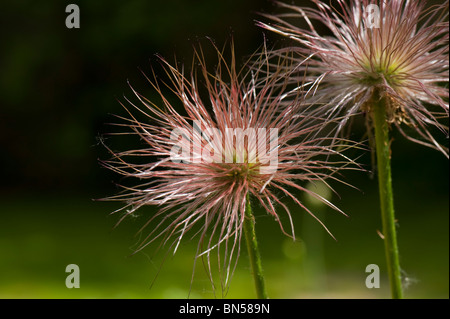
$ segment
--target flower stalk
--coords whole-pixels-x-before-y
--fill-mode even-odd
[[[244,223],[243,227],[247,246],[251,269],[254,279],[257,297],[259,299],[268,299],[265,285],[265,281],[262,267],[261,258],[258,245],[255,228],[255,220],[252,212],[251,205],[249,199],[249,194],[247,194],[246,206],[245,210]]]
[[[391,153],[389,135],[389,124],[387,120],[387,114],[386,110],[389,102],[387,97],[380,96],[380,92],[376,90],[372,99],[372,117],[375,133],[375,135],[379,190],[383,232],[386,258],[392,297],[394,299],[399,299],[403,298],[399,257],[395,225],[394,206],[392,184],[390,159]]]

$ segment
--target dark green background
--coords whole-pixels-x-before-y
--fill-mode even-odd
[[[81,29],[65,28],[65,7],[70,1],[15,1],[2,4],[0,12],[0,201],[0,298],[184,298],[188,295],[196,241],[186,241],[175,256],[169,254],[157,276],[165,251],[154,254],[153,247],[129,257],[140,238],[133,236],[153,211],[150,207],[142,209],[138,217],[130,219],[112,229],[119,216],[108,214],[121,206],[116,203],[95,202],[91,200],[115,194],[120,177],[100,167],[97,160],[109,156],[97,139],[114,128],[104,124],[116,121],[112,114],[126,115],[117,100],[133,94],[127,85],[127,79],[143,94],[151,96],[152,92],[138,68],[149,74],[157,52],[172,62],[175,54],[178,62],[190,64],[193,46],[199,42],[205,47],[207,58],[216,63],[206,36],[212,37],[220,48],[233,36],[238,57],[243,58],[259,48],[263,40],[262,31],[254,25],[257,11],[270,12],[277,10],[267,1],[247,0],[149,1],[134,0],[130,1],[77,1],[81,11]],[[305,240],[295,245],[282,235],[277,224],[256,206],[257,226],[269,294],[273,298],[389,298],[382,241],[376,233],[380,228],[377,183],[368,174],[352,172],[342,177],[360,190],[356,190],[340,185],[335,185],[340,197],[335,196],[332,201],[348,214],[349,219],[332,211],[323,212],[325,222],[338,240],[333,239],[300,209],[293,207],[298,235]],[[448,160],[440,153],[411,143],[393,132],[393,175],[401,262],[408,284],[405,295],[411,298],[449,298]],[[246,253],[244,248],[227,298],[253,298],[254,294]],[[213,298],[212,289],[202,268],[198,266],[190,297]],[[73,262],[81,268],[81,289],[65,288],[65,266]],[[367,290],[365,266],[374,263],[380,265],[382,281],[380,289]],[[352,137],[360,140],[364,132],[362,123],[356,123]],[[269,46],[288,44],[276,36],[268,34]],[[370,170],[370,155],[362,153],[360,161]],[[441,142],[449,143],[440,135]]]

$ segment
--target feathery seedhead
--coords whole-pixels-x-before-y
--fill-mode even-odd
[[[307,71],[306,81],[320,86],[309,102],[323,105],[328,116],[344,115],[341,127],[346,123],[349,117],[359,112],[370,112],[371,103],[368,103],[378,91],[388,99],[388,121],[396,126],[404,136],[414,141],[439,150],[448,157],[448,149],[440,145],[429,131],[430,126],[436,127],[448,135],[448,126],[442,123],[443,119],[448,118],[448,74],[449,59],[448,40],[449,36],[448,11],[448,2],[427,9],[424,1],[395,0],[385,1],[352,0],[348,1],[338,0],[335,8],[319,0],[312,0],[318,8],[307,8],[277,3],[291,12],[277,16],[265,15],[275,23],[271,24],[258,23],[260,26],[288,37],[302,44],[294,49],[303,56],[296,68],[302,74]],[[320,35],[313,26],[312,20],[319,20],[331,32],[331,36]],[[293,25],[287,20],[294,17],[305,20],[310,29],[302,29]],[[419,134],[419,139],[405,133],[400,124],[407,124]],[[307,66],[303,61],[305,56],[308,60]]]
[[[140,231],[152,224],[152,229],[139,246],[138,251],[158,239],[162,239],[163,245],[168,244],[176,252],[180,242],[187,232],[191,231],[200,237],[196,258],[205,256],[212,284],[211,252],[216,248],[219,272],[222,280],[222,288],[226,289],[238,259],[247,194],[278,221],[283,232],[294,238],[294,229],[289,209],[280,196],[289,198],[313,215],[294,194],[295,190],[309,193],[340,212],[332,203],[297,183],[331,180],[338,180],[334,174],[354,163],[340,153],[352,144],[339,145],[342,141],[320,136],[327,123],[321,119],[301,115],[303,96],[294,97],[288,107],[278,108],[286,90],[285,79],[276,74],[272,77],[260,77],[260,69],[246,68],[236,71],[234,51],[231,47],[231,64],[227,63],[220,50],[216,49],[219,61],[212,73],[208,70],[201,48],[195,51],[193,72],[187,77],[183,68],[174,67],[161,57],[160,60],[168,80],[164,84],[174,95],[169,97],[154,73],[149,82],[160,97],[162,102],[158,104],[147,99],[133,89],[134,94],[143,106],[138,106],[127,100],[138,112],[147,116],[145,121],[140,120],[129,110],[126,126],[144,142],[143,148],[116,153],[111,151],[113,159],[103,162],[105,166],[127,177],[147,181],[138,186],[125,188],[125,193],[108,199],[126,202],[124,218],[145,205],[155,205],[160,207]],[[148,163],[135,164],[129,159],[137,156],[148,159]],[[184,115],[175,108],[173,96],[179,101]],[[274,207],[279,206],[287,214],[283,216]],[[291,229],[289,233],[284,230],[286,219]],[[330,157],[337,155],[340,159],[333,162]],[[263,61],[268,57],[263,53],[259,59]]]

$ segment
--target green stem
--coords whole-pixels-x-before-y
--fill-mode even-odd
[[[252,213],[251,206],[249,199],[249,194],[247,194],[246,207],[245,211],[245,215],[243,227],[245,235],[248,251],[251,266],[251,270],[253,275],[258,299],[268,299],[267,295],[261,262],[261,258],[259,252],[255,229],[255,222],[254,217]]]
[[[379,92],[376,92],[373,97],[373,105],[372,114],[375,130],[376,148],[378,175],[379,189],[385,250],[391,291],[393,299],[399,299],[403,298],[400,267],[395,224],[393,196],[391,174],[389,128],[386,115],[386,108],[388,102],[385,97],[381,98]]]

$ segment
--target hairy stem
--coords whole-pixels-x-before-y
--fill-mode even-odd
[[[375,92],[372,101],[372,117],[375,129],[376,150],[379,188],[383,232],[388,272],[392,297],[394,299],[399,299],[403,298],[398,247],[397,243],[394,210],[393,196],[390,158],[391,154],[389,135],[389,128],[386,115],[386,109],[389,102],[385,97],[381,97],[379,92]]]
[[[267,294],[265,286],[265,282],[262,268],[261,259],[259,251],[258,246],[255,229],[255,222],[254,217],[252,213],[251,206],[249,199],[249,194],[247,194],[246,207],[245,212],[244,223],[243,227],[248,250],[248,253],[250,261],[251,269],[254,279],[257,297],[257,298],[262,299],[268,299]]]

